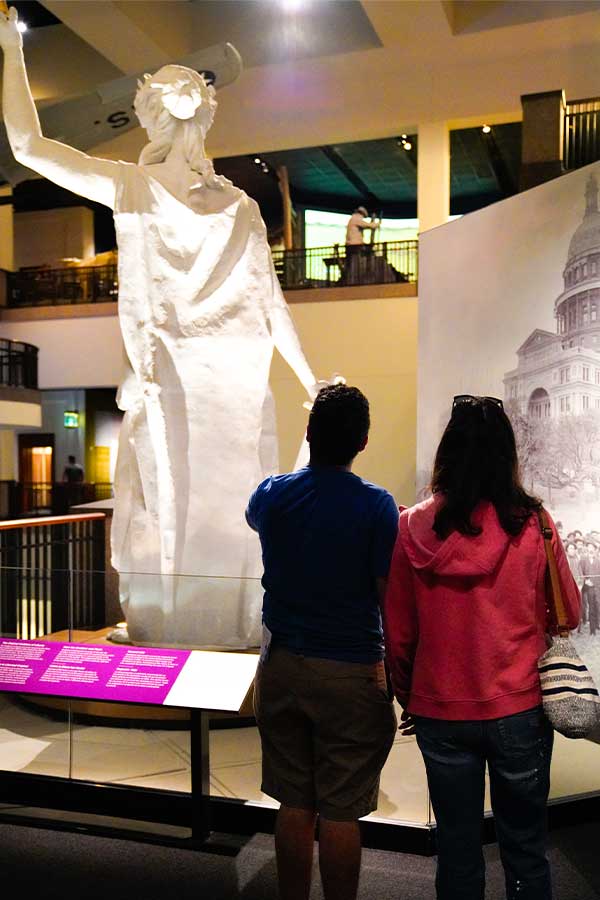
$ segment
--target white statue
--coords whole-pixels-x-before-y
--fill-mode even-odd
[[[18,161],[67,189],[113,208],[119,252],[119,319],[129,366],[117,398],[125,413],[119,441],[112,534],[113,564],[120,574],[120,591],[130,637],[134,642],[239,647],[259,642],[262,568],[257,538],[244,521],[245,504],[258,481],[278,467],[274,407],[268,381],[273,345],[281,353],[313,399],[318,387],[304,356],[277,279],[257,203],[216,173],[204,150],[204,138],[212,122],[216,105],[214,92],[193,69],[166,65],[139,85],[134,108],[150,139],[137,164],[95,158],[43,136],[28,84],[15,11],[0,16],[0,43],[4,51],[3,112],[10,144]]]

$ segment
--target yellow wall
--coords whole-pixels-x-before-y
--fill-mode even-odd
[[[340,372],[350,384],[358,386],[370,400],[372,425],[368,447],[358,458],[354,467],[356,474],[387,487],[400,504],[414,503],[415,489],[416,432],[417,301],[414,297],[294,304],[290,308],[306,355],[317,378],[330,378],[334,372]],[[271,380],[277,408],[281,471],[289,470],[293,465],[308,416],[302,405],[306,397],[296,378],[277,353],[273,363]]]
[[[371,403],[372,430],[368,447],[358,458],[355,468],[357,473],[388,488],[400,504],[414,501],[416,438],[417,298],[413,296],[388,296],[366,299],[336,299],[341,293],[365,289],[346,288],[341,290],[293,292],[288,295],[289,305],[304,351],[316,377],[327,379],[336,371],[364,391]],[[11,339],[29,341],[40,348],[40,385],[41,389],[107,386],[117,386],[122,376],[122,346],[114,304],[101,304],[96,308],[94,317],[48,319],[46,315],[60,315],[58,308],[34,309],[37,321],[27,317],[22,321],[2,320],[2,335]],[[308,413],[301,405],[307,398],[295,375],[275,352],[271,380],[277,407],[281,471],[291,470],[305,430]],[[409,285],[385,285],[376,289],[380,294],[386,287],[398,293]],[[97,316],[102,307],[113,315]],[[315,298],[315,303],[293,301]],[[82,312],[77,306],[70,309]]]
[[[0,401],[0,421],[4,427],[10,428],[14,426],[31,427],[40,428],[42,423],[41,418],[41,407],[38,403],[5,401]]]

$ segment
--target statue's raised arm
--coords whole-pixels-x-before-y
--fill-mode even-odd
[[[48,179],[75,193],[114,209],[115,190],[119,167],[117,162],[91,157],[65,144],[46,138],[42,134],[39,120],[28,82],[22,48],[22,38],[17,26],[17,10],[11,6],[8,17],[0,12],[0,44],[4,53],[3,84],[3,115],[9,141],[15,158],[21,163]]]

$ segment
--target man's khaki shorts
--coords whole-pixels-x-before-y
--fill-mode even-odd
[[[305,657],[274,647],[266,662],[259,664],[255,685],[255,713],[262,743],[262,791],[287,806],[314,810],[327,819],[338,821],[351,821],[366,815],[377,807],[380,772],[391,748],[397,727],[396,717],[388,689],[383,662],[372,664],[360,664]]]

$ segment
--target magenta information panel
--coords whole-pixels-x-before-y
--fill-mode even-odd
[[[0,691],[11,691],[88,699],[163,705],[192,653],[185,650],[146,648],[127,646],[68,643],[38,640],[0,639]]]

